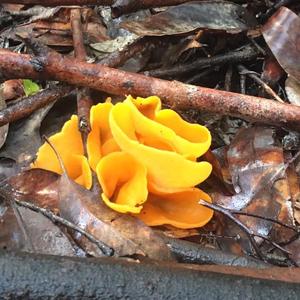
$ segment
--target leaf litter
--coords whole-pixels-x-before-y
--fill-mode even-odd
[[[188,239],[196,245],[201,240],[200,247],[221,249],[226,254],[243,256],[250,255],[276,265],[293,266],[300,265],[299,236],[300,209],[299,188],[298,129],[290,130],[284,127],[275,128],[270,125],[253,124],[233,117],[205,114],[199,111],[179,110],[187,121],[207,125],[211,130],[213,137],[212,152],[202,158],[212,163],[214,172],[207,182],[201,185],[213,198],[213,204],[221,208],[225,214],[217,212],[211,222],[202,228],[186,230],[163,226],[156,228],[159,234],[133,216],[119,213],[108,208],[99,198],[99,187],[90,191],[73,182],[64,172],[61,176],[45,170],[28,168],[42,142],[40,131],[53,133],[52,128],[58,128],[54,115],[61,115],[65,121],[73,111],[73,107],[64,104],[63,110],[59,105],[49,105],[24,118],[1,127],[0,178],[6,193],[2,194],[0,247],[12,250],[33,251],[24,237],[24,228],[36,252],[72,256],[86,254],[94,256],[103,256],[103,251],[85,235],[65,225],[51,222],[51,214],[71,223],[113,250],[115,256],[141,259],[146,257],[157,260],[174,260],[171,251],[160,234],[165,234],[181,240]],[[110,14],[110,7],[81,8],[84,42],[90,62],[101,63],[102,57],[107,63],[112,59],[123,63],[114,67],[156,74],[163,70],[168,78],[216,89],[230,89],[230,91],[269,98],[260,85],[239,72],[234,62],[222,61],[227,52],[232,53],[250,43],[259,49],[259,58],[240,58],[249,70],[253,70],[286,102],[299,106],[299,62],[297,34],[299,8],[297,4],[279,8],[270,18],[267,13],[273,7],[242,1],[243,5],[229,2],[211,1],[194,1],[158,10],[139,11],[113,20]],[[51,8],[40,6],[9,6],[2,4],[0,15],[5,17],[0,23],[0,47],[31,53],[24,45],[22,39],[33,35],[37,40],[69,56],[73,48],[72,27],[69,16],[71,8],[62,6]],[[36,211],[19,206],[18,211],[22,218],[23,225],[18,222],[15,211],[4,196],[29,203],[35,207]],[[16,81],[16,89],[12,88],[1,101],[1,109],[10,104],[9,98],[18,99],[24,95],[18,89]],[[187,67],[185,73],[166,73],[177,65],[189,65],[198,59],[203,59],[203,67]],[[24,86],[26,97],[37,90],[37,86],[47,87],[49,83],[42,78],[35,85],[26,80]],[[236,225],[241,221],[254,235],[254,246],[246,232]],[[92,91],[95,104],[108,95]],[[216,67],[211,68],[215,55],[219,55]],[[226,213],[233,214],[234,220],[226,220]],[[39,209],[44,209],[49,213],[47,219]],[[14,29],[8,28],[12,21],[18,25]],[[42,121],[47,118],[46,128],[41,128]],[[255,30],[262,25],[262,35]],[[137,43],[143,50],[133,50]],[[113,96],[113,103],[123,99]],[[134,58],[134,66],[127,62]],[[260,256],[253,248],[258,246]],[[268,20],[262,24],[264,15]],[[136,60],[137,52],[141,57]]]

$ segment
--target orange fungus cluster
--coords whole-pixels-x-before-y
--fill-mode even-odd
[[[80,133],[78,129],[78,118],[74,115],[64,125],[60,132],[50,137],[50,141],[62,158],[69,177],[79,184],[90,190],[92,183],[92,170],[96,173],[102,189],[101,199],[112,209],[121,213],[130,213],[135,215],[150,226],[168,224],[181,228],[192,228],[204,226],[212,217],[212,211],[198,204],[199,199],[211,202],[210,196],[194,186],[202,182],[210,175],[212,167],[208,162],[203,161],[197,162],[197,158],[204,154],[209,149],[211,142],[211,137],[207,128],[203,126],[186,122],[174,111],[170,109],[161,109],[161,100],[157,97],[135,98],[128,96],[124,101],[115,105],[109,102],[97,104],[91,108],[90,117],[91,129],[87,141],[87,151],[88,157],[85,156]],[[45,169],[61,174],[62,171],[54,152],[46,142],[40,147],[33,167]]]

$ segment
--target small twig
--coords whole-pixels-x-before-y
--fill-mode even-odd
[[[251,46],[247,45],[241,49],[218,55],[211,57],[206,57],[197,59],[190,63],[184,64],[180,64],[170,68],[154,70],[148,71],[143,74],[150,76],[162,78],[167,77],[172,77],[184,74],[204,68],[223,65],[229,63],[234,64],[246,61],[252,60],[258,56],[258,51]]]
[[[218,212],[222,214],[228,218],[232,221],[245,233],[249,240],[257,256],[261,259],[267,262],[268,262],[268,259],[263,253],[260,249],[256,241],[255,242],[255,237],[261,238],[262,239],[268,242],[276,248],[284,253],[285,255],[289,253],[287,250],[283,249],[280,245],[275,242],[271,241],[268,237],[255,233],[245,225],[245,224],[235,217],[231,210],[215,204],[209,203],[201,199],[200,198],[199,203],[199,204]]]
[[[56,215],[52,212],[44,208],[39,207],[31,203],[22,201],[15,199],[16,204],[20,206],[25,207],[34,211],[42,214],[53,222],[55,223],[59,223],[67,227],[68,228],[78,232],[83,235],[93,243],[97,245],[97,246],[102,252],[105,256],[111,256],[114,254],[114,250],[110,247],[104,243],[98,240],[96,237],[79,227],[65,219],[62,218]]]
[[[79,124],[79,130],[81,133],[82,140],[84,148],[85,156],[87,153],[86,144],[88,135],[91,129],[90,124],[90,120],[89,116],[91,107],[93,104],[92,100],[90,96],[90,88],[77,88],[77,108]],[[82,28],[81,15],[81,11],[78,7],[71,10],[70,20],[71,18],[71,24],[73,36],[73,43],[75,55],[75,58],[81,61],[86,61],[87,56],[84,44],[83,32]]]
[[[240,74],[240,88],[241,94],[244,94],[245,96],[246,92],[246,76],[242,74]]]
[[[242,65],[238,65],[238,69],[240,74],[242,75],[246,75],[248,76],[261,86],[265,91],[267,93],[272,97],[279,102],[284,103],[284,102],[269,85],[266,84],[256,73],[249,70],[245,67]]]

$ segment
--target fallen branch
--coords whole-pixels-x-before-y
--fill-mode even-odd
[[[9,106],[1,110],[0,111],[0,126],[10,123],[25,117],[29,115],[36,110],[44,106],[68,95],[75,88],[73,87],[59,84],[59,85],[45,89],[33,95],[20,100],[14,104]]]
[[[191,108],[224,115],[229,115],[253,121],[287,127],[294,130],[300,130],[300,107],[295,105],[280,103],[272,100],[256,97],[185,84],[177,81],[170,81],[149,77],[139,74],[132,73],[110,68],[105,66],[89,64],[84,62],[80,62],[75,59],[65,57],[57,53],[50,52],[46,53],[42,49],[39,56],[33,56],[15,53],[1,48],[0,53],[0,78],[10,79],[21,78],[39,79],[63,81],[73,85],[89,87],[98,90],[117,95],[129,95],[145,97],[152,95],[156,95],[160,97],[165,104],[175,109],[186,109]]]
[[[81,6],[84,5],[102,5],[106,6],[107,5],[111,5],[113,2],[113,0],[52,0],[48,1],[40,0],[5,0],[0,2],[3,3],[15,4],[32,5],[50,6],[54,7],[56,6],[73,5]]]

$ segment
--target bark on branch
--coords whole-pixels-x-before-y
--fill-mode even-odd
[[[42,0],[3,0],[5,1],[1,1],[1,3],[17,4],[32,5],[52,6],[52,7],[56,6],[73,5],[81,6],[84,5],[111,5],[113,2],[113,0],[52,0],[48,1]]]
[[[145,97],[152,95],[156,95],[160,97],[165,104],[177,109],[185,109],[190,108],[202,110],[214,113],[234,116],[257,122],[261,122],[278,126],[284,126],[296,130],[300,130],[300,107],[295,105],[279,103],[272,100],[201,87],[186,84],[176,81],[170,81],[149,77],[139,74],[132,73],[110,68],[105,66],[89,64],[84,62],[80,62],[75,59],[65,57],[59,54],[50,52],[39,56],[33,56],[15,53],[2,49],[0,52],[0,77],[7,79],[22,78],[55,80],[66,82],[73,85],[89,87],[98,90],[117,95],[131,95]]]

